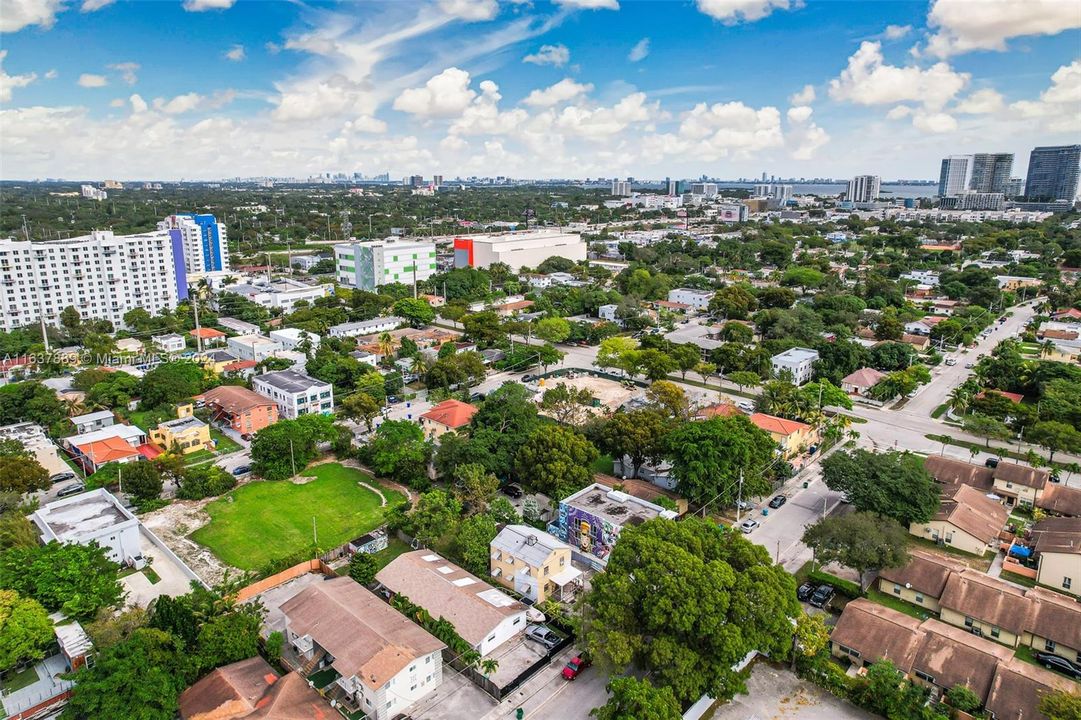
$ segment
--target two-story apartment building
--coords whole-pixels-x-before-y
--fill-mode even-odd
[[[810,447],[818,444],[819,438],[817,430],[808,424],[763,413],[754,413],[747,419],[759,428],[770,434],[771,438],[777,443],[783,456],[790,459],[808,451]]]
[[[926,523],[911,523],[909,529],[910,534],[980,556],[997,548],[998,536],[1005,526],[1009,515],[1008,510],[999,502],[990,498],[984,493],[969,485],[955,484],[942,487],[940,506],[935,515]]]
[[[770,358],[773,375],[779,377],[786,371],[791,374],[792,382],[798,386],[803,385],[811,379],[813,372],[813,365],[819,358],[819,354],[816,350],[799,347],[794,347]]]
[[[224,385],[212,389],[197,397],[197,401],[201,400],[210,411],[215,422],[225,422],[234,430],[243,434],[253,434],[277,421],[279,416],[278,405],[274,400],[240,386]]]
[[[1077,597],[1081,597],[1081,518],[1073,517],[1051,517],[1036,523],[1032,530],[1035,541],[1034,548],[1038,565],[1037,582]]]
[[[431,551],[422,549],[402,554],[387,565],[376,575],[376,580],[389,591],[397,595],[403,595],[429,612],[433,618],[442,617],[452,623],[457,633],[482,656],[487,655],[505,642],[524,632],[527,622],[526,616],[527,606]]]
[[[884,569],[879,573],[878,582],[880,592],[897,597],[915,605],[927,608],[931,612],[938,614],[941,608],[939,601],[947,581],[951,574],[963,571],[967,567],[962,563],[936,553],[915,549],[910,551],[910,558],[907,564],[899,568]]]
[[[442,684],[442,650],[447,646],[349,577],[336,577],[312,584],[280,606],[285,619],[286,640],[312,670],[331,666],[339,675],[336,684],[350,702],[372,720],[389,720],[403,709],[428,695]]]
[[[259,375],[252,379],[252,387],[255,392],[274,401],[278,405],[279,416],[288,419],[295,419],[302,415],[312,413],[330,413],[334,405],[332,385],[291,370],[283,370]]]
[[[259,362],[284,349],[281,343],[259,334],[250,334],[227,338],[227,349],[240,360],[250,360]]]
[[[478,411],[475,406],[452,398],[439,403],[419,417],[419,421],[427,439],[437,439],[446,433],[459,430],[468,426],[472,417]]]
[[[551,535],[526,525],[506,525],[490,543],[490,574],[503,586],[514,590],[536,603],[541,603],[550,598],[568,602],[580,585],[582,572],[572,566],[572,547]]]

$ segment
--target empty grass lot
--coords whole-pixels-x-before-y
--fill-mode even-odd
[[[357,484],[358,479],[374,485],[374,480],[359,471],[334,463],[309,468],[301,474],[316,479],[300,486],[288,481],[258,481],[242,486],[207,505],[206,510],[212,519],[208,524],[192,533],[192,539],[208,548],[221,560],[244,571],[258,569],[270,561],[290,555],[312,545],[312,517],[316,519],[319,547],[333,548],[382,524],[384,512],[377,494]],[[382,488],[389,507],[404,499],[398,493]]]

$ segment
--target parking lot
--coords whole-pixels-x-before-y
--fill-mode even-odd
[[[875,716],[804,681],[788,670],[759,661],[754,667],[747,683],[748,693],[715,708],[712,715],[712,720],[875,720]]]

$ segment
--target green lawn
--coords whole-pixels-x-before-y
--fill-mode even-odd
[[[0,683],[0,686],[5,692],[10,693],[29,686],[38,681],[39,677],[35,667],[32,665],[24,670],[6,675]],[[1,713],[3,708],[0,708]]]
[[[390,535],[388,538],[388,547],[372,555],[377,560],[377,571],[380,570],[400,555],[410,551],[410,546],[396,536]]]
[[[318,531],[318,545],[322,548],[333,548],[380,525],[385,512],[375,494],[357,484],[358,479],[374,484],[371,478],[356,470],[332,463],[309,468],[301,474],[317,479],[302,486],[286,481],[258,481],[239,487],[205,507],[212,521],[192,534],[192,538],[209,549],[224,562],[244,570],[258,569],[271,561],[297,552],[313,545],[313,517]],[[403,499],[401,494],[382,488],[390,507]]]
[[[923,620],[934,615],[923,608],[918,607],[899,598],[876,590],[868,590],[867,595],[868,599],[882,605],[898,611],[920,620]]]
[[[211,427],[210,432],[212,440],[215,441],[218,454],[227,454],[242,449],[241,445],[215,428]]]

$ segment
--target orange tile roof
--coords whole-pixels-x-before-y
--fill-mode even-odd
[[[222,368],[224,372],[233,372],[256,367],[259,364],[253,360],[241,360],[224,365]]]
[[[227,336],[224,332],[211,328],[199,328],[189,331],[189,335],[206,339],[220,338]]]
[[[1022,402],[1024,395],[1022,394],[998,390],[996,389],[988,389],[977,394],[976,398],[979,399],[985,398],[990,393],[997,394],[1010,400],[1017,405]]]
[[[421,415],[422,418],[444,425],[450,428],[458,428],[467,425],[477,410],[476,406],[453,399],[449,399],[440,403],[427,412]]]
[[[95,465],[124,459],[140,455],[138,450],[119,437],[110,437],[105,439],[77,446],[81,453],[90,458]]]
[[[750,421],[761,429],[772,434],[776,434],[786,436],[802,431],[810,429],[809,425],[796,421],[783,418],[762,413],[755,413],[749,416]]]

